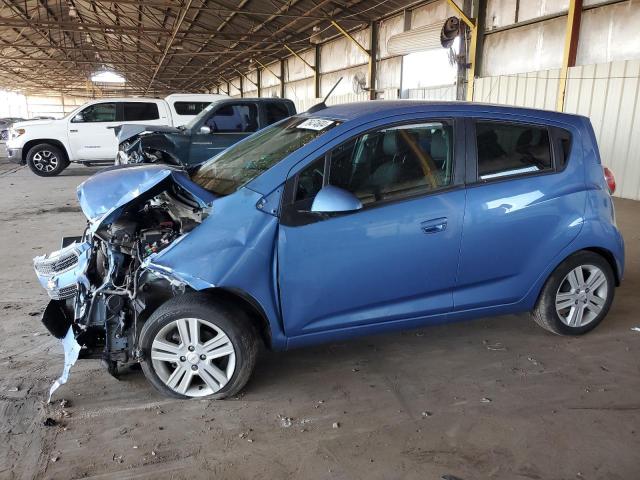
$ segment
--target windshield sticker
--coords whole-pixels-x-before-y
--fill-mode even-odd
[[[325,119],[308,119],[297,126],[296,128],[301,129],[305,129],[318,131],[322,130],[335,123],[334,121]]]

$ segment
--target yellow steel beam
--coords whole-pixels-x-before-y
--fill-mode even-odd
[[[354,37],[341,27],[338,23],[333,20],[331,20],[331,24],[343,35],[349,39],[356,44],[356,46],[368,56],[370,57],[370,51],[360,44]]]
[[[556,107],[557,111],[563,111],[564,107],[567,81],[568,71],[570,67],[575,65],[575,61],[582,8],[582,0],[570,0],[565,35],[565,40],[563,58],[560,75]]]
[[[259,88],[258,87],[257,83],[253,82],[247,75],[238,70],[239,69],[234,68],[234,70],[257,88]]]
[[[315,71],[315,67],[310,64],[305,60],[301,56],[288,46],[289,45],[284,44],[284,47],[307,66],[314,71]]]
[[[466,101],[473,101],[474,84],[475,76],[476,54],[478,31],[476,20],[468,17],[453,0],[445,0],[462,20],[470,29],[471,35],[468,55],[470,67],[467,72],[467,78]]]
[[[256,59],[255,61],[264,69],[268,71],[279,80],[281,81],[281,77],[274,72],[267,66],[261,63],[260,61]]]
[[[476,26],[475,22],[473,20],[466,16],[466,15],[455,2],[454,0],[446,0],[449,5],[453,8],[456,13],[463,21],[465,23],[469,26],[469,28],[473,30]]]

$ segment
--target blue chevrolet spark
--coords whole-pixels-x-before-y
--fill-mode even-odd
[[[38,278],[51,298],[42,320],[63,345],[68,359],[58,384],[64,383],[76,358],[99,358],[115,376],[119,365],[139,362],[148,380],[162,393],[179,398],[200,397],[223,398],[238,393],[251,376],[260,342],[274,349],[285,349],[358,336],[493,315],[529,312],[538,324],[556,334],[577,335],[593,329],[607,314],[623,274],[624,250],[610,195],[616,184],[611,174],[601,163],[593,130],[587,118],[553,112],[475,104],[404,101],[377,101],[322,108],[286,119],[255,134],[206,162],[195,173],[158,165],[116,168],[94,175],[77,188],[80,205],[88,220],[83,236],[63,238],[63,249],[33,259]]]

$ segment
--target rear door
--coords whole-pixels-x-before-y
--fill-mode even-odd
[[[429,316],[444,316],[453,308],[452,291],[455,283],[465,199],[460,168],[464,157],[463,148],[454,148],[460,125],[448,119],[429,119],[424,121],[378,127],[334,147],[289,178],[285,187],[278,242],[279,282],[282,312],[286,334],[291,337],[300,337],[329,331],[368,327],[384,329],[398,328],[410,319],[419,323]],[[355,194],[365,206],[360,211],[336,214],[319,214],[309,211],[315,196],[324,185],[332,185]]]
[[[527,118],[508,120],[485,118],[468,119],[467,196],[458,282],[454,295],[455,310],[463,310],[514,303],[523,298],[541,274],[563,248],[576,237],[581,228],[586,199],[583,170],[579,161],[571,161],[571,157],[580,156],[580,143],[576,138],[579,133],[533,121]],[[567,139],[574,136],[571,148],[561,138]]]
[[[195,127],[192,136],[189,160],[190,165],[201,163],[214,156],[218,153],[241,140],[259,129],[258,107],[255,103],[240,101],[236,103],[226,103],[217,107],[214,107],[202,124]],[[204,126],[209,128],[210,133],[203,133],[200,129]]]

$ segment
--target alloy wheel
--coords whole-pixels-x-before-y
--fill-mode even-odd
[[[166,324],[156,335],[152,343],[150,354],[152,365],[159,378],[167,387],[180,394],[190,397],[200,397],[214,394],[224,387],[232,377],[236,367],[236,354],[232,342],[222,329],[208,321],[196,318],[182,318]]]
[[[33,164],[37,170],[45,172],[50,172],[56,169],[59,163],[59,160],[56,154],[48,150],[41,150],[33,155]]]
[[[606,275],[600,268],[594,265],[581,265],[570,271],[561,282],[556,295],[555,303],[557,312],[561,321],[569,327],[583,327],[595,320],[605,306],[609,287]]]

